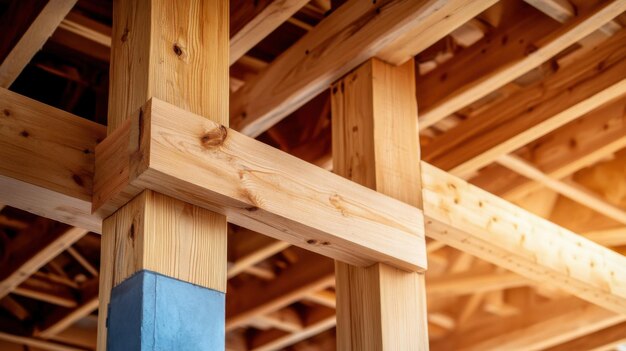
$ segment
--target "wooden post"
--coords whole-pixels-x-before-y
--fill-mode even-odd
[[[226,217],[146,189],[103,222],[98,341],[98,350],[181,349],[208,350],[224,349],[224,309],[226,282],[226,248],[227,230]],[[114,0],[108,128],[108,134],[123,126],[126,119],[133,114],[142,113],[140,109],[148,100],[154,97],[228,126],[228,0]]]
[[[357,182],[417,207],[422,208],[419,141],[413,60],[397,67],[372,58],[332,86],[332,116],[333,166],[336,173]],[[336,261],[337,317],[337,341],[339,350],[428,350],[428,339],[424,275],[402,271],[381,262],[363,269]]]

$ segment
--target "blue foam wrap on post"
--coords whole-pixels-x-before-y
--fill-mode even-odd
[[[208,351],[225,350],[225,297],[224,293],[185,282],[143,269],[112,289],[107,322],[107,351],[162,350],[204,350]]]

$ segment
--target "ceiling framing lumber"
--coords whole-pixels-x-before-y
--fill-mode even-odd
[[[232,65],[263,39],[291,17],[301,8],[309,2],[309,0],[265,0],[260,2],[243,2],[243,7],[255,7],[250,11],[255,12],[258,8],[262,8],[249,21],[230,38],[230,65]],[[244,12],[245,14],[245,9],[238,8],[237,14]]]
[[[0,88],[0,166],[0,202],[52,219],[96,232],[101,232],[101,219],[91,215],[91,193],[95,148],[98,142],[106,137],[106,128],[97,124],[4,89]]]
[[[7,88],[12,84],[25,67],[31,60],[37,51],[39,51],[46,41],[54,32],[64,18],[75,4],[78,0],[49,0],[37,17],[15,46],[0,65],[0,87]]]
[[[552,178],[561,179],[571,175],[582,168],[592,165],[626,146],[626,98],[621,98],[612,103],[597,109],[574,121],[536,140],[523,149],[518,155],[528,161],[532,161],[533,165]],[[517,173],[514,173],[499,165],[493,165],[482,170],[479,175],[471,179],[472,183],[490,192],[509,200],[516,200],[533,191],[539,189],[541,185]]]
[[[368,266],[380,261],[406,270],[419,271],[426,269],[426,258],[422,211],[416,208],[345,179],[214,122],[153,98],[121,128],[97,146],[94,206],[104,218],[146,188],[228,216],[229,222],[339,260],[360,266]]]
[[[626,224],[626,211],[618,206],[612,204],[580,185],[573,182],[563,181],[553,178],[545,174],[528,162],[518,157],[510,155],[503,155],[496,161],[500,164],[530,179],[532,179],[561,194],[575,201],[623,224]]]
[[[576,10],[573,4],[568,0],[523,0],[527,3],[549,16],[560,22],[564,22],[576,16]],[[610,21],[598,29],[607,35],[611,35],[622,27],[615,21]]]
[[[599,9],[585,16],[573,20],[546,37],[537,42],[533,47],[534,51],[528,52],[512,61],[503,63],[495,69],[491,66],[490,74],[478,76],[476,80],[470,83],[466,83],[459,87],[454,87],[449,91],[442,93],[442,99],[420,114],[420,129],[424,129],[464,107],[519,77],[525,73],[547,61],[554,56],[598,29],[621,13],[626,10],[626,2],[615,0],[601,5]]]
[[[10,292],[15,295],[21,296],[68,308],[74,308],[78,304],[71,288],[51,281],[43,277],[31,276]]]
[[[626,45],[626,30],[622,30],[598,46],[571,65],[563,68],[541,81],[520,90],[506,99],[494,104],[480,114],[458,125],[435,139],[424,148],[425,160],[458,176],[467,177],[482,167],[494,162],[500,156],[509,153],[603,105],[619,98],[626,93],[626,59]]]
[[[428,236],[441,241],[453,247],[510,270],[533,281],[550,284],[581,298],[618,313],[626,313],[626,276],[619,276],[626,274],[622,268],[626,263],[625,257],[544,219],[534,215],[502,199],[426,163],[422,161],[424,211]]]
[[[581,337],[544,350],[545,351],[561,351],[584,350],[592,350],[596,351],[607,350],[618,347],[621,344],[626,343],[626,322],[621,323],[612,326]]]
[[[4,297],[27,279],[30,275],[34,273],[51,260],[85,235],[89,231],[79,228],[51,224],[49,220],[43,220],[36,223],[12,243],[11,247],[8,248],[9,256],[4,264],[8,264],[6,269],[0,275],[0,297]],[[31,240],[35,240],[38,245],[33,245]]]
[[[484,256],[487,260],[503,266],[532,280],[543,282],[550,281],[558,285],[565,285],[569,292],[617,311],[623,311],[625,305],[621,295],[620,287],[614,284],[626,280],[619,277],[620,270],[609,268],[615,265],[620,265],[623,258],[566,230],[527,213],[512,205],[427,164],[422,164],[425,192],[425,213],[431,223],[426,223],[433,237],[475,255]],[[203,124],[195,126],[184,122],[185,128],[191,128],[203,135],[210,135],[207,131],[216,129],[204,124],[209,122],[203,120]],[[564,256],[556,261],[550,260],[553,255],[552,247],[560,247]],[[474,212],[465,212],[463,204],[477,207]],[[34,103],[27,104],[30,110],[36,110],[42,104]],[[533,223],[537,228],[529,231],[525,223]],[[537,249],[547,250],[545,255],[533,253]],[[54,142],[53,137],[59,138],[62,136],[52,134],[50,141]],[[30,150],[27,146],[26,151],[41,152],[37,148]],[[605,281],[603,286],[597,279],[601,277]],[[177,132],[184,131],[184,128],[176,127]],[[493,237],[494,233],[507,233]],[[24,153],[24,158],[33,156]],[[40,111],[37,115],[44,120]],[[539,244],[543,247],[530,247]],[[189,145],[197,145],[196,141]],[[611,271],[616,275],[612,278]],[[573,260],[574,254],[578,260]],[[37,125],[36,119],[32,124]],[[89,162],[88,158],[82,162]],[[547,237],[552,239],[546,242]]]
[[[494,318],[476,322],[471,326],[461,330],[441,341],[432,343],[430,348],[434,351],[441,350],[477,351],[514,350],[541,350],[617,324],[626,320],[626,316],[613,313],[597,306],[591,305],[572,298],[567,298],[537,305],[521,314],[503,318]]]
[[[394,64],[403,63],[493,4],[497,0],[455,0],[451,1],[431,0],[412,1],[408,0],[385,0],[373,2],[357,0],[350,0],[338,8],[296,43],[276,59],[256,77],[249,81],[232,95],[230,105],[231,127],[249,136],[256,137],[331,85],[335,81],[366,60],[374,56]]]

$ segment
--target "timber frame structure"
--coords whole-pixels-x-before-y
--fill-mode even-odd
[[[158,349],[251,350],[623,350],[626,341],[626,0],[0,0],[0,86],[0,350],[123,350]]]

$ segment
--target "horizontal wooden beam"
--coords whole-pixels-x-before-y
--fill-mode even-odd
[[[487,351],[506,350],[541,350],[595,331],[606,328],[626,320],[626,316],[616,314],[601,308],[570,297],[565,299],[543,303],[527,309],[523,313],[508,317],[497,317],[478,320],[441,340],[431,344],[431,350]]]
[[[373,1],[350,0],[338,8],[301,39],[276,59],[258,76],[249,81],[232,95],[230,111],[231,127],[249,136],[257,136],[324,90],[332,83],[366,60],[374,56],[394,64],[402,64],[493,4],[496,0],[413,1],[391,0]]]
[[[461,123],[436,138],[424,148],[424,159],[434,165],[459,176],[466,177],[494,161],[502,155],[512,152],[534,140],[626,94],[626,79],[622,73],[626,68],[626,49],[622,44],[626,37],[626,29],[605,41],[570,65],[562,68],[544,79],[517,91],[507,98],[492,104],[479,114]]]
[[[422,162],[422,176],[426,230],[429,237],[439,240],[453,247],[505,268],[531,280],[552,285],[588,301],[618,313],[626,313],[626,272],[622,269],[626,264],[625,257],[542,218],[534,215],[498,197],[478,188],[427,163]]]
[[[385,262],[400,268],[419,271],[426,268],[425,241],[423,232],[419,229],[423,222],[422,212],[416,208],[340,177],[200,116],[153,98],[121,128],[98,145],[94,189],[94,208],[105,218],[145,188],[227,215],[229,222],[354,265],[367,266],[379,262]]]
[[[445,172],[423,162],[422,166],[427,230],[430,236],[452,246],[483,258],[534,281],[554,284],[582,298],[620,313],[626,311],[623,270],[619,268],[626,264],[623,257],[545,220],[532,215]],[[255,191],[269,188],[272,193],[278,183],[287,194],[294,189],[319,189],[320,179],[334,179],[331,174],[292,158],[229,130],[225,134],[227,142],[220,144],[223,130],[205,119],[198,123],[196,117],[182,112],[179,122],[167,121],[168,112],[157,112],[145,110],[142,117],[143,125],[154,125],[151,130],[143,130],[141,138],[155,140],[149,153],[154,165],[158,165],[157,178],[177,167],[193,177],[182,184],[213,183],[216,191],[227,189],[237,200],[228,202],[230,215],[236,214],[241,222],[257,224],[258,207],[268,206],[266,194],[259,196]],[[207,196],[201,192],[186,191],[168,180],[161,184],[165,192],[174,191],[194,203],[202,203],[216,194]],[[44,125],[49,107],[32,101],[20,107],[35,116],[34,125]],[[33,153],[43,160],[57,160],[57,155],[46,154],[41,148],[25,146],[24,159]],[[297,165],[298,174],[294,179],[300,179],[304,173],[312,183],[303,181],[299,184],[289,178],[288,165]],[[184,155],[185,168],[179,163],[168,165],[166,159],[155,160],[171,154]],[[325,249],[324,240],[314,236],[309,243],[298,241],[301,246]],[[62,132],[54,132],[48,139],[52,146],[65,138]],[[383,207],[388,202],[380,203],[377,195],[361,202]],[[237,166],[234,176],[224,178],[223,170]],[[407,250],[406,256],[414,260],[420,255],[414,250]],[[289,210],[293,210],[298,201],[283,200]],[[241,150],[251,150],[249,154],[237,154],[229,151],[231,147]],[[67,125],[83,122],[76,117],[69,115]],[[78,167],[89,168],[91,158],[84,158]],[[332,189],[342,189],[343,180],[337,180]],[[387,210],[397,216],[398,210],[395,203]],[[258,232],[272,232],[275,236],[277,230],[264,227]],[[229,179],[242,187],[227,184],[224,179]],[[139,137],[139,128],[134,128],[135,138]],[[30,177],[17,171],[16,177]],[[333,204],[325,210],[337,211]],[[407,221],[405,227],[418,226]],[[204,157],[210,157],[212,163],[206,163]],[[76,217],[68,218],[67,222],[77,221]],[[280,155],[280,162],[270,157]],[[342,208],[352,211],[358,207]],[[261,166],[273,159],[269,166]],[[239,174],[243,174],[243,183],[239,179]],[[172,130],[163,127],[172,124]],[[393,223],[404,219],[396,217]],[[327,222],[334,222],[323,215]],[[58,194],[54,187],[50,192]],[[64,206],[63,201],[54,204]],[[400,209],[412,210],[400,205]],[[126,141],[127,146],[130,142],[130,136]],[[282,231],[279,237],[286,237]]]
[[[101,219],[91,214],[91,193],[93,174],[95,147],[107,135],[105,127],[12,92],[0,87],[0,202],[35,214],[96,232],[101,231]]]
[[[43,277],[31,276],[12,291],[13,294],[25,297],[68,308],[74,308],[78,305],[73,289],[70,288],[64,285],[53,282]]]
[[[433,104],[425,111],[420,114],[420,128],[423,129],[431,125],[510,82],[543,63],[599,28],[621,13],[626,10],[626,3],[618,0],[605,3],[599,6],[596,11],[580,18],[574,19],[562,28],[534,43],[530,43],[531,52],[525,51],[515,57],[510,58],[508,62],[500,62],[487,74],[479,76],[473,81],[457,86],[446,85],[449,90],[442,92],[440,100]],[[461,81],[457,77],[456,82]],[[487,64],[492,63],[486,60]]]
[[[230,54],[229,59],[231,65],[244,55],[257,44],[292,16],[301,8],[308,3],[308,0],[266,0],[268,1],[254,2],[244,1],[239,4],[235,3],[235,6],[239,5],[236,9],[234,17],[235,20],[242,17],[238,12],[250,13],[251,17],[241,28],[237,28],[236,32],[230,39]]]
[[[0,340],[11,342],[20,345],[25,345],[36,348],[44,350],[55,351],[86,351],[86,348],[79,348],[65,345],[60,343],[52,342],[31,337],[15,335],[8,333],[0,332]]]
[[[545,350],[543,351],[561,351],[584,350],[594,350],[598,351],[603,350],[618,349],[619,344],[626,344],[626,322],[621,323],[601,330],[558,345]]]

